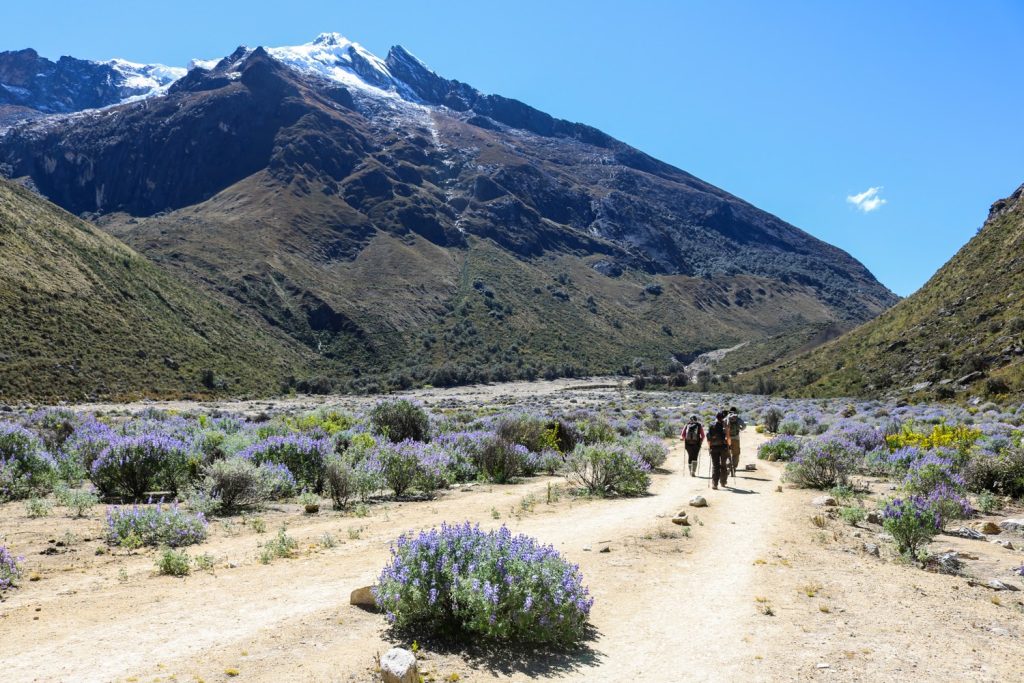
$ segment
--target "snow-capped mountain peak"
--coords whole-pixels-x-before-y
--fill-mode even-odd
[[[296,46],[266,48],[267,53],[279,61],[299,71],[316,75],[335,81],[344,85],[361,89],[371,88],[379,93],[394,94],[398,85],[384,61],[359,44],[337,33],[321,33],[312,42]]]
[[[185,75],[188,70],[178,67],[171,67],[160,64],[140,64],[121,59],[113,59],[98,63],[110,66],[122,78],[120,85],[125,92],[125,97],[122,102],[134,101],[165,93],[171,84]]]

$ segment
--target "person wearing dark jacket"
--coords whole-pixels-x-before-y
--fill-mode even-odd
[[[688,465],[691,478],[695,476],[701,447],[705,437],[703,426],[699,420],[695,414],[683,428],[681,435],[688,457]]]
[[[726,487],[729,471],[730,443],[731,439],[725,419],[728,414],[724,411],[720,411],[716,416],[715,422],[707,429],[707,434],[712,466],[711,480],[713,489],[718,489],[719,485]]]

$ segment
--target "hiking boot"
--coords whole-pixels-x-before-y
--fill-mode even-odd
[[[712,488],[714,490],[718,490],[718,485],[716,484],[717,485],[713,485]]]

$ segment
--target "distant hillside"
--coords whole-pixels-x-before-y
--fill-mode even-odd
[[[273,335],[210,296],[184,284],[99,229],[68,214],[25,189],[5,181],[0,184],[0,401],[82,399],[93,396],[122,397],[265,393],[277,392],[292,370],[309,366],[313,356],[285,337]]]
[[[740,383],[747,388],[776,388],[786,393],[804,396],[874,396],[887,394],[926,398],[950,398],[964,394],[1024,394],[1024,185],[1009,197],[993,204],[983,229],[946,264],[920,290],[874,320],[833,341],[788,362],[741,376]]]

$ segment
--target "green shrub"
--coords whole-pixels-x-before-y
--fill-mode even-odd
[[[850,474],[854,472],[863,455],[856,447],[840,438],[825,437],[817,439],[810,439],[802,442],[798,452],[786,466],[785,479],[801,487],[827,490],[838,485],[846,485]]]
[[[392,559],[379,578],[375,592],[376,600],[390,622],[397,627],[428,635],[490,641],[506,646],[510,644],[536,644],[571,645],[582,638],[593,601],[583,583],[578,568],[566,561],[550,546],[544,546],[527,536],[514,536],[504,527],[496,531],[484,532],[468,523],[458,526],[447,526],[422,532],[417,536],[401,536],[392,549]]]
[[[52,502],[46,499],[33,497],[26,500],[25,505],[27,517],[36,518],[48,516],[51,514],[53,506]]]
[[[567,478],[571,483],[590,495],[603,496],[611,495],[636,496],[645,494],[650,486],[649,466],[638,456],[625,450],[622,446],[611,444],[599,444],[588,446],[579,446],[567,457],[566,466],[568,471]]]
[[[73,517],[85,517],[99,501],[98,495],[90,491],[74,490],[63,488],[57,490],[56,495],[59,504],[64,507],[71,513]]]
[[[325,471],[326,489],[335,509],[342,509],[346,507],[350,499],[356,495],[358,490],[357,477],[355,470],[347,459],[336,455],[328,459]]]
[[[896,499],[887,504],[883,511],[883,527],[893,538],[899,552],[917,556],[919,552],[939,531],[934,510],[920,497],[911,497],[904,499]]]
[[[778,428],[778,432],[785,435],[794,436],[799,434],[803,431],[805,431],[805,427],[799,422],[790,420],[781,423]]]
[[[269,564],[273,559],[280,558],[291,558],[296,554],[298,547],[298,542],[288,535],[284,526],[282,526],[275,537],[262,546],[259,559],[262,564]]]
[[[36,435],[21,427],[7,423],[0,423],[0,502],[22,499],[34,495],[45,495],[52,490],[56,478],[53,459],[44,449],[43,442]]]
[[[795,456],[799,449],[800,441],[794,437],[786,435],[781,435],[761,444],[758,449],[757,454],[757,458],[769,461],[790,461]]]
[[[207,538],[207,521],[201,513],[195,514],[180,510],[177,505],[166,506],[161,503],[156,505],[143,507],[136,506],[128,507],[114,506],[108,509],[106,524],[106,540],[109,545],[127,547],[131,549],[142,545],[179,547],[199,543]]]
[[[275,472],[270,464],[257,465],[251,460],[236,456],[213,462],[205,468],[202,489],[211,498],[218,502],[218,511],[229,514],[243,510],[260,508],[270,500],[275,492]]]
[[[866,513],[864,509],[858,506],[848,506],[840,508],[840,515],[845,522],[853,526],[855,526],[866,518]]]
[[[108,495],[116,494],[129,496],[137,500],[142,499],[146,493],[157,489],[175,491],[185,477],[188,458],[186,446],[180,440],[154,433],[116,438],[105,448],[93,463],[90,475],[93,482],[100,491]]]
[[[624,444],[626,448],[637,455],[651,469],[657,468],[664,464],[668,455],[668,450],[661,438],[653,437],[633,437]]]
[[[379,402],[370,412],[370,424],[374,433],[381,435],[395,443],[409,439],[419,441],[426,441],[429,437],[429,418],[425,410],[420,406],[407,399],[399,399]]]
[[[250,459],[259,464],[271,463],[284,466],[290,472],[298,486],[319,493],[323,491],[326,460],[334,451],[333,443],[328,438],[315,438],[300,434],[290,434],[282,436],[270,436],[254,444],[240,453],[238,457]]]
[[[171,548],[167,548],[157,557],[156,564],[159,574],[180,577],[188,576],[191,570],[190,558],[188,554],[183,551],[177,551]]]
[[[497,436],[493,436],[485,439],[474,452],[475,464],[482,478],[493,483],[504,484],[510,482],[524,473],[527,460],[530,454],[524,446],[512,443]]]

